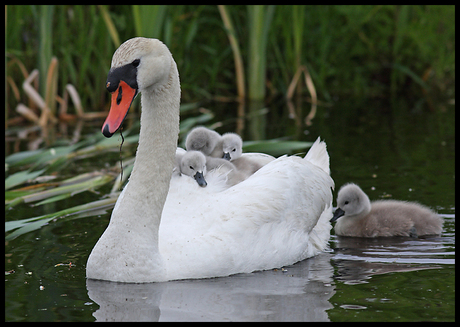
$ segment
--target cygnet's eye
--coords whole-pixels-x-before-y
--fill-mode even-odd
[[[190,169],[193,170],[194,170],[193,166],[189,166]]]
[[[345,205],[349,204],[349,201],[345,201],[344,204]]]
[[[140,63],[140,59],[136,59],[131,63],[134,67],[138,67]]]
[[[232,151],[233,152],[237,151],[236,150],[235,147]]]

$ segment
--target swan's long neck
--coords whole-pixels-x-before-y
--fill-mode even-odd
[[[122,201],[118,206],[118,210],[114,212],[111,219],[115,221],[119,219],[139,231],[150,233],[158,242],[158,232],[162,211],[168,191],[175,158],[179,128],[180,83],[176,64],[173,60],[168,84],[158,88],[152,87],[141,90],[141,101],[142,109],[139,142],[134,165],[129,182],[125,189]]]

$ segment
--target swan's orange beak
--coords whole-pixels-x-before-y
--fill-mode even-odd
[[[119,129],[128,112],[133,100],[137,94],[137,90],[131,87],[125,82],[122,80],[120,80],[119,85],[116,91],[112,93],[111,103],[111,107],[108,115],[102,127],[102,131],[103,135],[109,138]],[[107,89],[109,86],[107,84]]]

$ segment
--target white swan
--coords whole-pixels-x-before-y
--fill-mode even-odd
[[[167,47],[157,39],[133,38],[123,43],[114,54],[106,86],[112,94],[112,106],[103,128],[103,135],[110,136],[119,128],[137,91],[142,93],[141,127],[135,164],[128,183],[120,195],[113,210],[109,225],[94,247],[87,261],[86,278],[137,283],[223,276],[285,266],[315,255],[327,248],[331,226],[329,221],[332,216],[332,188],[334,184],[329,174],[329,159],[324,141],[317,140],[304,158],[283,156],[267,164],[246,180],[232,187],[225,186],[225,175],[219,173],[209,174],[207,188],[197,188],[195,181],[189,178],[171,177],[173,168],[179,130],[180,85],[177,67]],[[213,188],[209,179],[213,179]]]
[[[349,183],[342,186],[338,193],[337,202],[337,208],[331,221],[338,220],[334,228],[337,235],[357,237],[375,237],[408,236],[415,237],[425,235],[436,235],[442,232],[443,219],[429,208],[414,202],[408,202],[393,200],[382,200],[370,202],[368,197],[359,186],[353,183]]]

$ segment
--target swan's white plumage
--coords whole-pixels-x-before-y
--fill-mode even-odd
[[[334,184],[329,174],[329,159],[325,143],[318,139],[305,158],[284,156],[269,162],[246,180],[230,188],[225,182],[228,174],[217,169],[207,174],[208,187],[200,188],[192,178],[175,174],[171,177],[173,169],[177,144],[180,89],[177,68],[168,49],[159,40],[135,38],[125,42],[115,53],[111,64],[125,65],[140,57],[137,79],[142,98],[141,130],[135,164],[129,181],[117,201],[109,225],[91,252],[87,264],[87,278],[126,282],[152,282],[179,279],[215,277],[285,266],[315,255],[327,247],[331,226],[329,221],[332,216],[332,188]]]
[[[330,230],[331,206],[332,197],[330,189],[333,185],[332,180],[317,167],[298,157],[282,157],[263,167],[248,179],[230,188],[226,188],[224,175],[211,171],[207,177],[208,186],[202,189],[191,178],[173,177],[160,224],[160,252],[164,258],[168,273],[168,279],[178,279],[185,274],[189,278],[223,276],[235,273],[274,268],[284,266],[315,255],[325,248]]]

